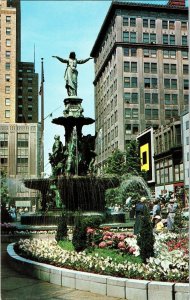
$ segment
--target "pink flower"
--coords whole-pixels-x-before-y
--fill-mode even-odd
[[[125,248],[125,243],[122,241],[118,243],[118,248],[121,249],[125,249],[126,247]]]
[[[105,242],[100,242],[99,244],[99,248],[103,248],[107,247],[107,243]]]
[[[114,243],[112,242],[114,241],[110,240],[105,243],[109,246],[110,246]]]
[[[92,234],[94,231],[95,230],[89,227],[87,229],[87,234]]]

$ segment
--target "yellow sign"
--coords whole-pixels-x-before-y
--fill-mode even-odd
[[[140,151],[141,167],[141,171],[148,171],[150,170],[149,159],[149,144],[148,143],[144,144],[144,145],[140,147]]]

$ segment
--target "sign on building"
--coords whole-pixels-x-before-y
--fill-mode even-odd
[[[141,171],[143,171],[147,172],[147,181],[150,182],[155,182],[155,178],[154,161],[154,152],[153,133],[153,128],[150,128],[143,132],[139,135],[137,136],[137,140],[139,144],[139,148],[141,164]]]

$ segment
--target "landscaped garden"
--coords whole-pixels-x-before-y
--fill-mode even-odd
[[[35,261],[46,263],[56,266],[71,269],[107,275],[129,278],[153,280],[179,282],[188,282],[189,271],[188,266],[188,236],[185,234],[181,235],[174,233],[162,233],[155,235],[154,244],[154,257],[147,258],[144,263],[140,255],[141,251],[138,245],[137,237],[130,233],[120,233],[114,232],[107,228],[100,229],[86,228],[86,246],[76,251],[76,246],[79,243],[74,243],[66,239],[57,242],[56,240],[52,241],[36,239],[21,239],[15,246],[16,252],[20,255]]]

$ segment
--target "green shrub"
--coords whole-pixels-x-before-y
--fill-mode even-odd
[[[93,215],[95,216],[88,216],[84,217],[83,222],[86,227],[97,228],[104,222],[104,218],[103,216],[99,216]]]
[[[60,218],[58,225],[56,234],[55,238],[57,242],[67,239],[67,218],[66,214],[62,214],[62,216]]]
[[[143,262],[146,263],[146,259],[147,259],[154,256],[154,238],[152,225],[148,208],[146,208],[145,210],[144,208],[144,213],[141,220],[141,228],[140,232],[137,236],[137,243],[140,248],[140,255],[142,259]]]
[[[79,252],[84,250],[86,248],[87,244],[86,224],[83,222],[81,217],[79,214],[75,220],[75,224],[73,234],[72,243],[74,247],[75,251]]]

